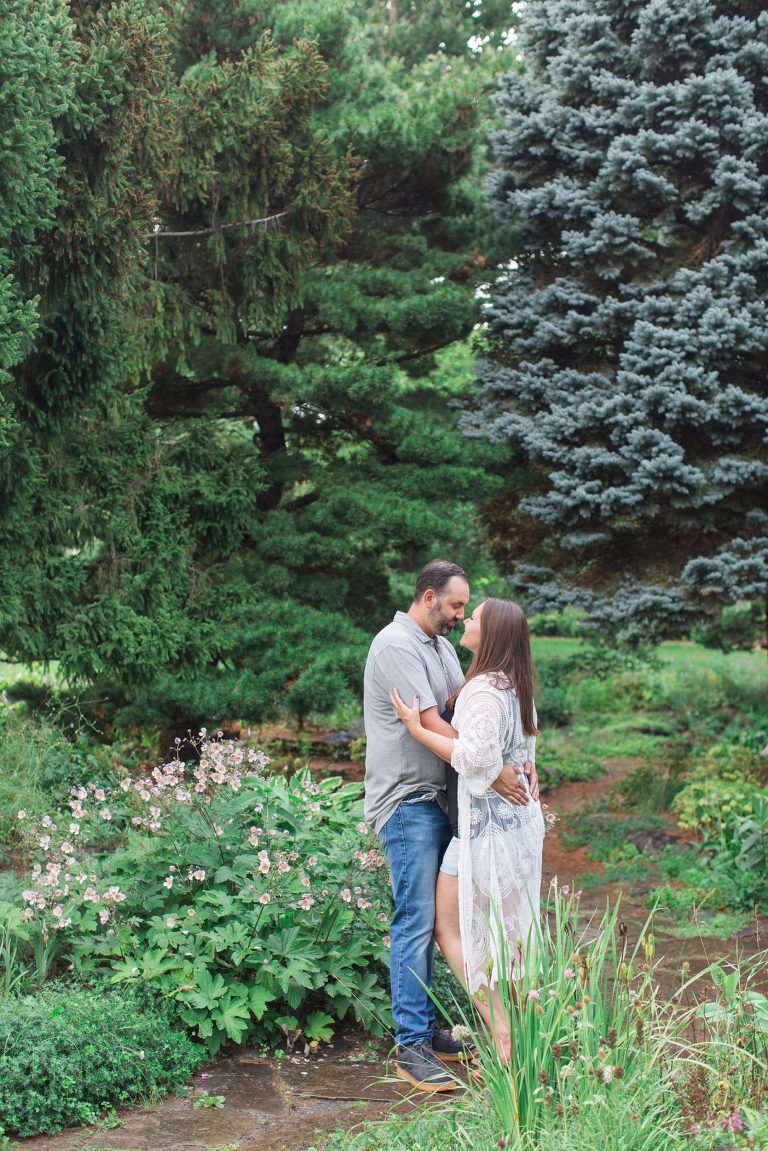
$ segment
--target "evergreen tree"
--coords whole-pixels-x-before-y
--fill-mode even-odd
[[[396,46],[381,29],[381,7],[331,2],[155,5],[127,1],[78,7],[76,36],[81,57],[76,111],[59,129],[62,205],[37,269],[45,321],[33,352],[15,372],[17,404],[35,435],[39,482],[16,544],[0,634],[10,656],[59,660],[70,675],[119,692],[125,718],[262,716],[287,705],[299,715],[328,709],[357,687],[369,632],[387,618],[390,567],[415,566],[458,536],[455,515],[484,483],[485,447],[468,452],[446,407],[455,394],[432,357],[469,333],[475,318],[473,286],[483,269],[484,217],[477,174],[483,156],[476,144],[492,68],[466,45],[473,23],[464,15],[459,56],[442,55],[432,30],[402,16]]]
[[[64,0],[47,0],[35,5],[19,0],[0,0],[0,27],[4,46],[0,61],[0,523],[8,518],[13,490],[23,486],[27,478],[26,437],[10,396],[10,369],[21,360],[33,340],[37,319],[34,283],[30,283],[29,268],[38,250],[39,232],[51,223],[58,200],[57,181],[59,166],[53,121],[67,111],[73,95],[69,72],[74,50]]]
[[[499,96],[506,127],[496,135],[497,169],[490,190],[499,219],[514,222],[523,252],[499,281],[488,313],[489,343],[474,410],[466,416],[466,431],[509,446],[513,463],[504,492],[489,507],[487,517],[497,555],[540,608],[569,598],[590,609],[593,620],[628,637],[686,630],[694,619],[728,602],[766,597],[768,590],[768,393],[765,369],[768,328],[768,15],[762,4],[699,0],[536,0],[527,6],[521,49],[527,71],[505,76]]]

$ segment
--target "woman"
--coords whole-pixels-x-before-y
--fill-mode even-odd
[[[449,965],[473,995],[483,1018],[493,1033],[500,1057],[508,1060],[511,1048],[508,1027],[496,988],[501,963],[508,967],[507,976],[520,974],[524,950],[532,926],[538,919],[544,822],[538,800],[520,806],[503,799],[491,786],[505,762],[518,763],[527,789],[523,763],[535,761],[536,712],[533,697],[534,672],[527,621],[520,607],[509,600],[487,599],[466,621],[461,643],[475,655],[455,702],[453,721],[457,739],[429,731],[421,725],[418,696],[409,708],[394,689],[390,699],[412,736],[449,763],[458,772],[458,831],[445,852],[437,884],[435,937]]]

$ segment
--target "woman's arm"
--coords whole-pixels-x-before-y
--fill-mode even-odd
[[[395,709],[411,735],[419,742],[423,744],[445,761],[450,763],[456,740],[445,735],[430,730],[423,726],[419,706],[419,696],[414,696],[412,706],[408,707],[404,702],[395,688],[390,691],[390,698]]]

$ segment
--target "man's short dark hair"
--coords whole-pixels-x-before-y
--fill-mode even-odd
[[[468,578],[464,570],[456,564],[445,560],[436,559],[429,562],[422,570],[416,582],[413,603],[419,602],[427,590],[432,589],[439,597],[453,578],[457,577],[468,583]]]

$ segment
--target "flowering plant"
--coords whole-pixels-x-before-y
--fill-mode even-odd
[[[185,761],[179,740],[174,758],[140,779],[126,777],[111,789],[93,784],[73,790],[66,816],[46,817],[28,835],[43,853],[23,894],[26,929],[68,957],[76,971],[86,976],[108,966],[113,982],[145,980],[178,1001],[182,1016],[214,1053],[225,1041],[303,1035],[309,1040],[330,1038],[333,1023],[351,1013],[370,1030],[379,1030],[387,1002],[383,856],[365,841],[369,831],[359,820],[359,787],[330,778],[317,782],[304,770],[289,779],[270,771],[264,753],[202,732]],[[117,842],[104,844],[105,829]]]

